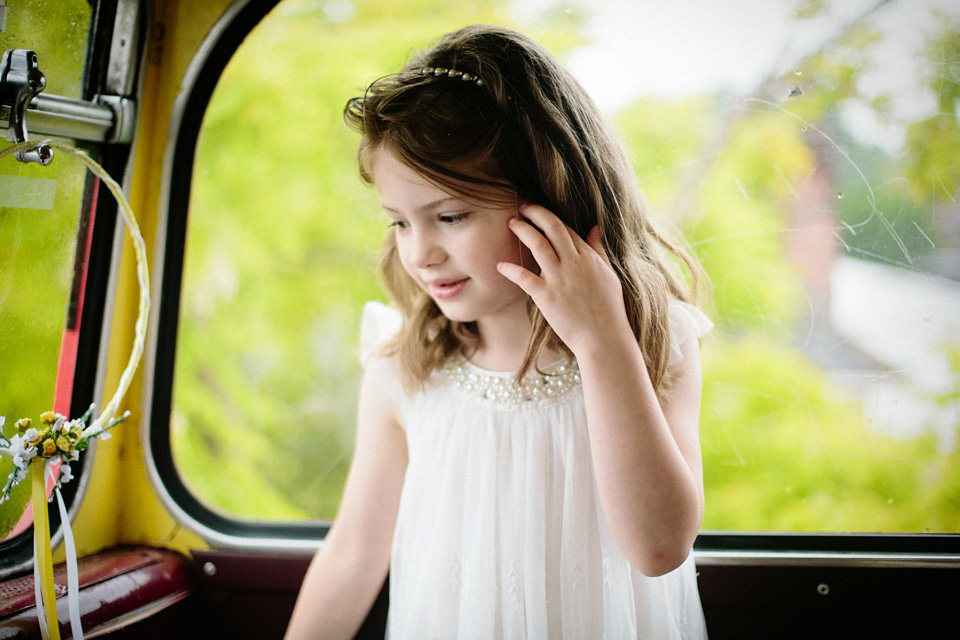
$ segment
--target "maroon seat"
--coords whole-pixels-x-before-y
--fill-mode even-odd
[[[175,637],[171,633],[180,634],[192,617],[188,612],[187,598],[193,591],[195,582],[192,562],[186,557],[168,550],[144,547],[111,549],[79,560],[79,606],[85,637],[103,636],[122,630],[130,632],[139,627],[136,637]],[[0,582],[0,638],[41,638],[35,603],[33,575]],[[54,573],[61,637],[70,637],[69,615],[65,596],[67,579],[65,565],[56,565]]]

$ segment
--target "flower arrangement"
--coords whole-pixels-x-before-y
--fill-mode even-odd
[[[129,417],[129,411],[103,425],[96,422],[87,426],[94,411],[93,404],[82,417],[69,421],[61,414],[50,411],[41,414],[39,426],[35,426],[30,418],[22,418],[16,422],[17,433],[8,439],[2,432],[6,417],[0,416],[0,456],[11,457],[14,467],[0,493],[0,505],[9,500],[11,489],[25,479],[30,463],[37,457],[50,461],[58,459],[61,463],[60,473],[56,481],[56,489],[73,478],[69,464],[77,460],[81,451],[86,451],[92,438],[108,439],[110,435],[107,431]]]

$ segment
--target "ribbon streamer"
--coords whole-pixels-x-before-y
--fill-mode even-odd
[[[64,542],[66,558],[68,589],[67,593],[72,635],[73,640],[84,640],[80,615],[79,596],[79,575],[76,548],[68,513],[58,486],[54,491],[57,500],[64,538]],[[51,478],[53,478],[53,467],[48,463],[47,468]]]
[[[43,637],[52,640],[60,640],[59,625],[57,617],[56,598],[53,570],[49,523],[46,505],[45,476],[46,460],[36,457],[32,462],[32,500],[34,516],[34,535],[35,557],[34,567],[35,581],[35,591],[40,596],[37,601],[38,616],[41,622],[41,630]]]

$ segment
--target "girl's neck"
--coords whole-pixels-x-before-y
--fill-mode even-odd
[[[528,317],[524,314],[523,318],[503,319],[499,322],[489,322],[479,323],[479,341],[477,347],[466,355],[471,362],[481,368],[491,371],[514,372],[520,370],[528,345],[532,328]],[[536,364],[541,367],[547,366],[562,356],[551,351],[544,351]]]

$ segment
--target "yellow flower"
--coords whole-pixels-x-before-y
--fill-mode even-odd
[[[72,442],[78,442],[82,436],[83,431],[82,427],[78,425],[73,425],[69,430],[69,436]]]
[[[40,420],[46,424],[53,424],[56,420],[56,413],[53,411],[47,411],[40,415]]]
[[[16,422],[17,429],[22,433],[26,432],[32,425],[32,420],[29,418],[23,418]]]
[[[57,446],[53,439],[48,438],[43,441],[41,446],[40,451],[41,456],[45,457],[49,457],[53,456],[56,452]]]
[[[68,437],[63,435],[57,437],[55,442],[57,448],[66,453],[70,451],[72,443]]]

